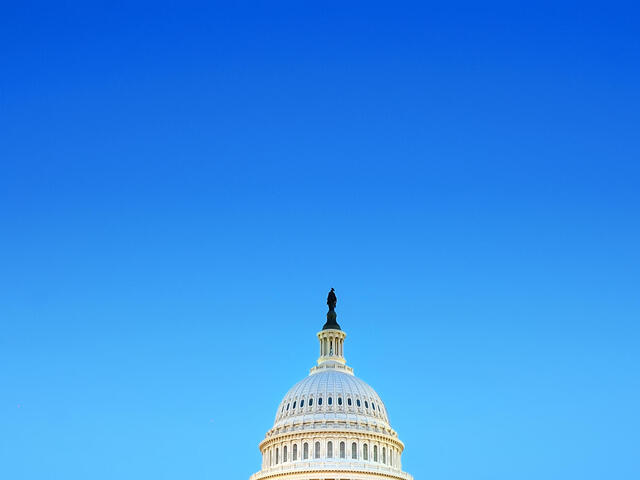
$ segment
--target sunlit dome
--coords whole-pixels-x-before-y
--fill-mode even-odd
[[[368,384],[351,374],[333,370],[328,369],[316,371],[292,387],[284,397],[277,410],[274,428],[317,420],[322,420],[327,422],[338,421],[348,421],[368,424],[385,429],[390,427],[385,407],[379,396]]]
[[[373,388],[355,376],[351,367],[347,366],[344,354],[344,342],[346,334],[337,323],[335,309],[337,300],[333,288],[327,299],[328,306],[327,321],[317,336],[320,343],[320,357],[308,376],[294,385],[286,394],[277,409],[274,425],[266,434],[259,446],[262,456],[262,469],[253,475],[250,480],[413,480],[412,476],[402,470],[401,456],[405,446],[391,426],[385,406]]]

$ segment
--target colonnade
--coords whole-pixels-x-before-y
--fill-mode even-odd
[[[325,460],[337,460],[369,462],[383,464],[396,469],[401,469],[401,451],[396,446],[386,442],[374,441],[353,437],[346,437],[328,438],[324,437],[296,440],[275,443],[263,451],[262,470],[282,464],[299,461]]]
[[[344,340],[346,335],[342,331],[329,330],[323,331],[318,334],[320,341],[320,357],[344,357]]]

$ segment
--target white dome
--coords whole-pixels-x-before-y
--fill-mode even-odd
[[[366,423],[383,428],[390,428],[388,417],[384,404],[373,388],[363,381],[349,373],[327,369],[316,371],[292,387],[285,396],[278,408],[275,421],[274,428],[311,421],[323,420],[328,421],[354,421],[360,423]]]
[[[411,475],[402,471],[401,456],[405,446],[390,425],[385,405],[372,387],[353,375],[353,369],[347,365],[344,356],[344,341],[346,334],[335,321],[335,312],[331,310],[327,315],[327,323],[317,335],[320,342],[320,357],[308,376],[293,386],[286,394],[278,407],[274,424],[259,445],[262,456],[262,469],[253,475],[250,480],[307,480],[311,479],[390,480],[413,480]]]

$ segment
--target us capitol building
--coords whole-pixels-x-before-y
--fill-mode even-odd
[[[402,471],[401,460],[404,445],[390,425],[386,408],[374,389],[354,375],[351,367],[347,366],[344,354],[344,342],[346,334],[337,323],[335,309],[337,299],[332,288],[327,301],[329,308],[326,323],[317,335],[320,345],[320,355],[316,365],[311,370],[309,376],[294,385],[286,394],[278,407],[274,425],[266,434],[259,446],[262,456],[261,470],[251,476],[249,480],[376,480],[391,479],[414,480],[411,475]]]

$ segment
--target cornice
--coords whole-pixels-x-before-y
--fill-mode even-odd
[[[273,471],[279,469],[272,469],[255,473],[250,478],[250,480],[255,480],[271,478],[289,478],[297,476],[324,474],[355,474],[366,475],[367,477],[376,476],[383,478],[402,480],[413,480],[413,477],[409,474],[400,470],[396,471],[389,469],[382,470],[378,469],[373,469],[359,468],[354,466],[354,468],[338,468],[324,467],[300,469],[293,469],[286,471]]]

